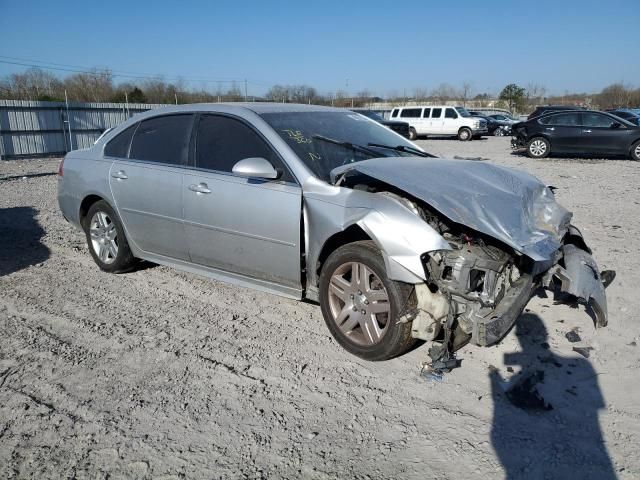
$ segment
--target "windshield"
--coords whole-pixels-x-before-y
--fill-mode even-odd
[[[365,110],[354,111],[367,117],[377,121],[384,120],[379,114],[373,111]]]
[[[416,149],[415,145],[387,128],[354,112],[317,111],[313,112],[289,112],[265,113],[260,115],[285,141],[316,176],[326,181],[330,181],[330,172],[335,168],[346,164],[377,157],[412,156],[412,153],[393,150],[369,145],[375,144],[393,147],[401,146],[411,149]]]
[[[472,115],[463,107],[455,107],[458,113],[463,117],[471,117]]]

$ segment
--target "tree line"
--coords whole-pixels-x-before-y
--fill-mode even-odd
[[[0,99],[64,101],[66,96],[70,101],[89,102],[169,103],[232,102],[248,100],[295,103],[304,103],[345,107],[362,107],[374,102],[385,101],[399,104],[411,101],[418,102],[449,102],[454,101],[477,108],[489,106],[505,108],[515,113],[527,113],[542,104],[563,104],[578,105],[601,109],[627,107],[640,107],[640,89],[620,83],[611,84],[597,93],[566,92],[562,95],[547,95],[546,86],[534,83],[524,86],[513,84],[506,85],[498,95],[474,91],[472,83],[465,81],[458,88],[445,82],[432,89],[392,90],[383,99],[366,89],[351,95],[344,90],[321,94],[316,88],[306,85],[274,85],[262,96],[246,96],[242,82],[232,81],[215,89],[207,88],[191,88],[183,81],[168,82],[162,78],[148,78],[133,82],[115,83],[111,71],[97,69],[87,72],[71,74],[62,79],[47,71],[37,68],[31,68],[22,73],[11,74],[0,80]]]

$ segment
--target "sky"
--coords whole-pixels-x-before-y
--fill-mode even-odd
[[[549,95],[570,92],[596,92],[615,81],[640,87],[640,0],[469,1],[465,0],[339,1],[186,1],[38,1],[0,0],[0,61],[26,62],[15,58],[78,66],[82,69],[104,67],[120,72],[190,79],[189,87],[216,89],[220,80],[248,81],[249,95],[261,95],[273,84],[307,84],[326,94],[341,90],[353,95],[365,89],[379,96],[410,93],[416,88],[432,89],[445,82],[459,88],[464,81],[470,83],[474,93],[497,93],[508,83],[544,85]],[[0,63],[0,77],[25,70],[25,66]],[[132,80],[115,76],[116,81]],[[51,71],[63,77],[66,73]]]

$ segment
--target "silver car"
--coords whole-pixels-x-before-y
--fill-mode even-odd
[[[587,306],[599,327],[608,323],[604,286],[611,273],[602,277],[580,232],[570,224],[571,214],[555,201],[552,190],[527,173],[479,162],[435,158],[406,139],[360,114],[340,109],[291,104],[194,104],[154,110],[138,115],[101,137],[92,148],[68,153],[60,168],[58,201],[65,219],[85,232],[89,250],[98,266],[106,272],[127,272],[141,259],[298,299],[318,301],[331,334],[347,351],[369,360],[389,359],[406,351],[418,339],[433,342],[429,352],[434,366],[451,367],[455,351],[470,341],[481,346],[495,344],[508,332],[536,289],[542,286],[564,292]]]

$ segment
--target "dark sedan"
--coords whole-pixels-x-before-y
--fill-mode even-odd
[[[354,112],[359,113],[375,121],[401,135],[406,138],[409,138],[409,123],[398,121],[392,121],[384,119],[381,115],[376,112],[369,110],[361,110],[353,110]]]
[[[527,155],[533,158],[543,158],[551,154],[617,155],[629,157],[633,160],[640,161],[640,126],[634,124],[616,116],[604,112],[584,110],[548,113],[514,125],[512,129],[513,135],[512,148],[526,148]]]
[[[607,112],[621,118],[633,123],[640,125],[640,109],[616,109],[614,110],[607,110]]]

